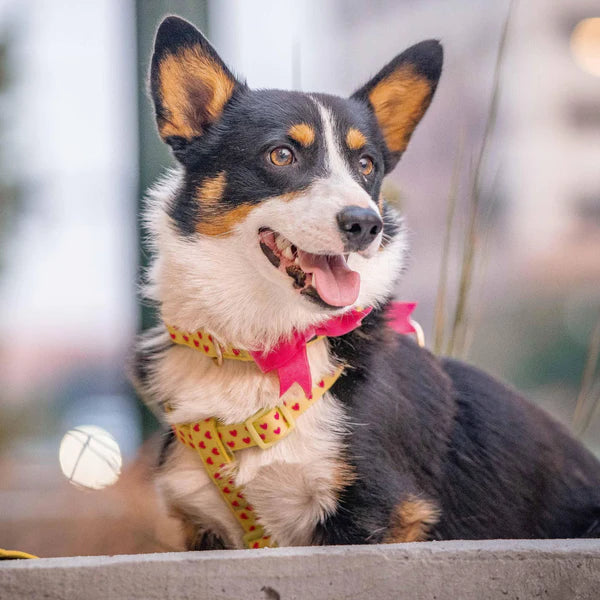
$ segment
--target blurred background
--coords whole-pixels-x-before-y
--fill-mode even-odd
[[[600,6],[593,0],[486,2],[471,0],[277,0],[137,0],[54,1],[0,0],[0,547],[16,548],[43,556],[148,552],[181,548],[177,531],[158,505],[150,479],[158,445],[157,423],[134,395],[124,370],[136,331],[150,325],[156,317],[136,298],[137,273],[148,258],[141,245],[138,223],[144,191],[172,161],[156,133],[145,86],[154,30],[164,14],[177,13],[203,29],[231,68],[253,87],[277,87],[348,95],[408,45],[430,37],[441,39],[447,60],[435,99],[386,189],[388,198],[402,209],[411,232],[412,260],[397,297],[420,302],[416,313],[431,349],[465,358],[514,385],[568,426],[596,454],[600,453],[600,389],[595,372],[600,335]],[[88,480],[95,461],[105,466],[98,482]],[[102,427],[107,437],[94,438],[80,426]],[[86,463],[84,450],[93,451],[92,463]]]

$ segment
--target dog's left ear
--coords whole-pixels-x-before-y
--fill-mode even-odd
[[[405,149],[416,126],[423,116],[431,101],[441,74],[443,59],[443,48],[437,40],[427,40],[412,46],[389,63],[371,80],[352,95],[353,99],[366,102],[374,113],[383,135],[386,146],[385,173],[391,171],[397,163]]]
[[[157,31],[150,73],[150,89],[155,108],[157,124],[161,138],[173,148],[175,155],[182,161],[189,142],[201,137],[218,121],[225,107],[235,93],[245,88],[245,84],[238,82],[203,35],[190,23],[176,16],[164,18]]]

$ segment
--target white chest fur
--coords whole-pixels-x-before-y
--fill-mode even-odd
[[[297,420],[295,430],[287,437],[268,449],[250,448],[236,453],[237,465],[235,484],[245,486],[245,496],[254,507],[266,531],[281,545],[304,545],[309,543],[316,524],[335,508],[337,495],[347,476],[347,470],[342,458],[343,446],[344,411],[334,396],[329,392]],[[186,347],[173,346],[161,357],[153,370],[153,386],[157,397],[168,401],[173,409],[167,416],[169,423],[183,423],[214,417],[226,423],[239,422],[261,409],[280,404],[279,383],[276,374],[262,374],[255,364],[228,360],[220,367],[200,353]],[[158,477],[158,484],[169,502],[184,512],[200,526],[210,529],[235,547],[242,547],[242,529],[207,476],[201,458],[191,449],[175,443]],[[328,342],[324,339],[309,345],[307,351],[314,384],[334,368],[328,349]],[[302,393],[296,383],[285,396]]]

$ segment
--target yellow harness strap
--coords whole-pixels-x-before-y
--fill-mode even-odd
[[[273,547],[277,545],[264,531],[253,508],[245,499],[242,486],[234,486],[235,458],[233,453],[255,446],[265,450],[287,436],[295,428],[295,420],[323,396],[333,385],[344,370],[340,367],[331,375],[323,377],[313,388],[309,397],[302,394],[298,397],[287,399],[277,406],[259,411],[243,422],[231,424],[222,424],[213,417],[197,422],[171,425],[179,442],[198,453],[211,480],[216,486],[225,502],[244,531],[243,541],[247,548]],[[224,358],[246,361],[254,361],[249,352],[228,346],[224,347],[214,341],[212,336],[202,331],[192,333],[182,331],[175,327],[167,326],[171,339],[176,343],[192,347],[219,362]]]
[[[235,463],[234,452],[255,446],[266,449],[287,436],[295,428],[295,420],[309,408],[331,388],[342,372],[340,367],[335,373],[320,380],[308,398],[304,396],[286,400],[273,408],[259,411],[243,422],[232,424],[222,424],[212,417],[199,422],[173,425],[172,429],[180,442],[198,453],[211,480],[216,486],[224,500],[245,532],[243,539],[247,548],[274,547],[275,543],[265,532],[257,517],[253,507],[245,500],[242,487],[234,485],[233,475]]]

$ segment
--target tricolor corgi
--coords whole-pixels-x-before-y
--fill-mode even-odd
[[[144,294],[159,306],[162,323],[139,338],[133,368],[137,388],[145,401],[159,413],[167,429],[156,481],[170,511],[181,520],[188,549],[231,548],[323,544],[356,544],[450,539],[600,537],[600,463],[549,416],[500,383],[462,362],[436,357],[413,341],[409,306],[392,302],[392,295],[404,269],[407,241],[402,219],[381,194],[382,179],[395,168],[433,97],[442,70],[443,52],[438,40],[423,41],[400,54],[350,97],[276,90],[253,90],[233,75],[201,33],[182,18],[167,17],[157,30],[149,84],[160,136],[171,148],[179,165],[149,192],[146,219],[154,255]]]

